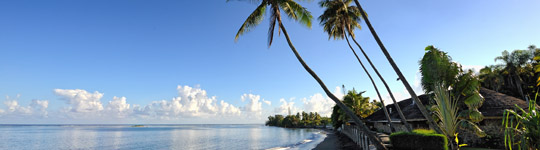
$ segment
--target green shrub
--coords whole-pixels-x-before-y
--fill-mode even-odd
[[[390,135],[390,140],[394,148],[398,150],[415,150],[419,149],[428,150],[448,150],[448,141],[445,136],[441,134],[437,134],[434,130],[417,129],[412,132],[395,132]]]

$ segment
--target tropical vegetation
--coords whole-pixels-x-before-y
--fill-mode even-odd
[[[284,117],[283,115],[279,115],[269,116],[267,121],[266,121],[265,125],[269,126],[273,126],[289,128],[299,128],[312,127],[316,127],[320,126],[325,127],[330,123],[330,118],[326,117],[321,117],[317,112],[313,112],[307,113],[303,111],[304,112],[300,113],[299,112],[295,115],[288,115]]]
[[[482,86],[489,89],[526,100],[533,98],[537,94],[536,88],[540,82],[538,82],[540,78],[540,48],[538,48],[534,45],[530,45],[527,49],[521,50],[515,50],[511,52],[503,51],[501,55],[495,58],[495,61],[502,62],[499,64],[487,66],[481,69],[479,75]]]
[[[381,108],[382,105],[383,104],[374,100],[370,102],[370,98],[368,97],[363,97],[362,94],[366,92],[365,91],[361,92],[357,92],[355,89],[348,91],[347,95],[344,96],[343,101],[343,102],[346,106],[351,108],[355,114],[356,115],[362,118],[368,117],[369,116]],[[344,111],[342,111],[340,107],[336,105],[333,107],[333,111],[331,116],[331,120],[332,124],[335,129],[339,128],[343,124],[350,120],[350,117],[346,115]]]
[[[308,10],[297,3],[293,0],[261,0],[258,6],[248,17],[236,34],[235,40],[238,40],[239,36],[240,36],[256,26],[263,20],[267,8],[269,7],[270,17],[270,25],[268,35],[268,45],[269,47],[272,43],[274,31],[276,24],[278,25],[278,31],[282,31],[290,48],[299,62],[300,62],[304,69],[314,78],[324,91],[328,97],[334,101],[360,128],[360,130],[366,133],[371,141],[379,149],[387,149],[382,143],[373,133],[369,132],[369,129],[358,116],[355,115],[352,110],[343,104],[327,87],[314,71],[307,65],[294,46],[282,21],[281,14],[283,12],[291,19],[296,21],[308,27],[311,27],[312,14]],[[365,19],[366,19],[361,8],[360,10]]]
[[[354,0],[355,3],[358,8],[361,15],[369,29],[372,35],[390,64],[398,76],[398,80],[402,81],[403,84],[414,102],[419,109],[422,114],[426,119],[429,126],[431,128],[438,132],[443,132],[436,125],[434,120],[430,117],[430,115],[428,111],[424,105],[420,100],[406,79],[403,75],[399,68],[396,64],[377,34],[372,25],[365,12],[361,6],[358,0]],[[378,149],[383,148],[381,147],[377,147]]]
[[[476,125],[485,118],[478,109],[482,106],[484,100],[483,96],[479,93],[480,87],[480,83],[478,78],[472,70],[463,70],[461,65],[452,61],[451,57],[447,55],[447,53],[440,50],[431,45],[425,48],[426,52],[420,63],[420,70],[422,77],[421,81],[423,89],[426,93],[435,92],[442,92],[441,90],[448,90],[448,99],[441,99],[444,100],[450,100],[456,102],[458,116],[460,120],[458,126],[459,127],[474,132],[478,136],[483,138],[486,134]],[[441,107],[437,100],[437,95],[434,96],[432,103],[435,105],[432,105],[431,110],[436,112]],[[445,118],[439,118],[447,115],[439,116],[436,115],[437,122],[441,123]],[[440,129],[444,131],[450,129]],[[442,98],[440,95],[438,98]]]
[[[458,135],[457,131],[458,127],[461,122],[466,121],[465,119],[460,119],[458,115],[458,101],[454,97],[450,95],[449,91],[445,89],[444,83],[439,84],[435,84],[433,93],[434,95],[433,100],[436,102],[432,110],[435,115],[437,120],[439,120],[438,125],[443,132],[443,134],[449,139],[457,139],[457,135]],[[454,149],[458,147],[457,143],[450,142],[450,146]]]
[[[516,105],[517,110],[513,110],[507,109],[503,114],[503,119],[502,124],[504,128],[504,142],[505,148],[512,150],[514,148],[526,150],[536,150],[540,149],[540,113],[538,112],[539,108],[535,104],[536,99],[529,101],[528,107],[529,108],[525,110]]]
[[[321,7],[327,8],[319,18],[320,22],[323,27],[324,31],[328,34],[329,38],[340,39],[345,39],[348,45],[351,50],[364,71],[367,75],[371,82],[379,99],[379,100],[382,105],[385,115],[392,130],[396,130],[390,118],[389,113],[378,89],[376,84],[368,70],[366,68],[354,49],[351,45],[348,37],[350,37],[356,44],[363,54],[366,59],[369,63],[385,86],[390,95],[390,96],[394,103],[397,103],[389,87],[369,58],[365,52],[355,39],[354,33],[354,29],[358,28],[359,29],[361,28],[360,23],[361,19],[361,15],[358,8],[354,6],[350,6],[351,0],[323,0],[319,3]],[[405,125],[409,131],[413,130],[409,124],[408,124],[399,106],[395,105],[402,121]]]

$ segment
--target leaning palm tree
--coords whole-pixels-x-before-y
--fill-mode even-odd
[[[284,36],[285,36],[288,44],[294,54],[303,67],[318,83],[324,91],[340,108],[346,112],[360,128],[364,132],[366,133],[375,146],[379,149],[386,149],[386,147],[382,144],[381,140],[376,137],[363,122],[358,116],[357,116],[333,94],[330,91],[323,82],[311,68],[306,64],[293,45],[291,40],[282,22],[281,15],[281,10],[286,13],[288,17],[300,23],[309,27],[311,26],[311,21],[312,17],[310,12],[305,8],[300,5],[292,0],[261,0],[261,2],[252,14],[250,14],[246,20],[240,28],[234,40],[238,40],[238,37],[251,29],[257,25],[261,22],[266,12],[266,8],[269,7],[270,17],[270,26],[268,34],[268,46],[272,44],[273,35],[276,23],[278,24],[278,31],[282,31]]]
[[[351,0],[324,0],[319,3],[321,7],[325,7],[326,9],[323,14],[319,18],[320,22],[324,27],[324,31],[328,33],[330,39],[332,37],[335,39],[341,39],[345,38],[350,48],[365,72],[368,76],[372,83],[378,96],[381,101],[386,116],[391,127],[393,128],[387,109],[381,97],[377,87],[370,74],[364,66],[362,62],[351,45],[347,36],[350,36],[359,48],[369,63],[372,68],[376,73],[385,86],[390,96],[394,103],[401,120],[401,121],[406,127],[407,131],[412,131],[412,127],[406,122],[406,119],[403,114],[400,107],[397,103],[388,85],[384,79],[380,74],[360,45],[356,42],[354,34],[354,29],[356,28],[361,29],[359,22],[361,19],[360,14],[358,8],[354,6],[350,6]]]
[[[408,82],[401,72],[397,65],[395,63],[393,59],[390,55],[386,49],[384,45],[378,36],[367,16],[365,12],[362,8],[358,0],[354,0],[358,8],[361,15],[377,43],[381,49],[387,59],[403,84],[408,92],[411,96],[417,106],[420,110],[422,114],[427,120],[428,124],[430,128],[435,129],[438,133],[442,133],[442,130],[437,126],[429,113],[426,108],[420,100]]]

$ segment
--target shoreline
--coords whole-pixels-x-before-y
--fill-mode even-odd
[[[352,140],[336,131],[329,129],[320,129],[326,134],[326,138],[313,149],[314,150],[359,150],[358,146],[356,146],[356,145]]]

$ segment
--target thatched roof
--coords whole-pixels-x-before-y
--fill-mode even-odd
[[[412,98],[409,98],[398,102],[399,105],[402,110],[404,115],[407,120],[416,120],[421,119],[425,120],[425,119],[419,110],[416,106],[411,103],[413,102]],[[388,119],[386,119],[384,111],[381,109],[366,118],[369,121],[385,121]],[[391,104],[386,106],[390,113],[390,116],[392,120],[400,121],[399,115],[397,112],[394,104]],[[429,96],[424,94],[417,97],[421,100],[423,104],[428,104],[429,100]]]
[[[479,109],[480,112],[486,117],[502,117],[503,113],[505,109],[515,109],[515,104],[524,109],[528,108],[528,103],[524,100],[493,91],[485,88],[481,88],[480,93],[484,96],[485,100],[483,104]]]
[[[503,111],[506,109],[514,109],[514,103],[523,108],[527,108],[527,101],[523,100],[510,96],[487,89],[481,87],[480,92],[485,99],[485,100],[482,106],[479,110],[484,115],[486,119],[494,118],[498,118],[502,117]],[[398,102],[399,105],[402,110],[405,117],[408,121],[421,121],[425,120],[425,119],[415,104],[412,104],[412,97]],[[367,117],[366,120],[372,122],[387,121],[383,110],[382,109]],[[389,105],[387,105],[387,109],[391,110],[390,116],[393,121],[399,121],[400,119],[395,107],[393,103]],[[425,94],[418,97],[422,102],[425,105],[429,104],[429,96]]]

